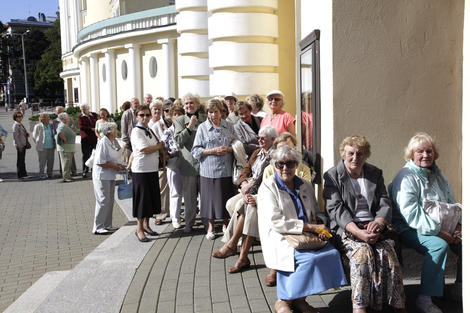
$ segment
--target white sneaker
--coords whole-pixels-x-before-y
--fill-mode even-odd
[[[429,297],[418,296],[415,303],[416,304],[416,308],[419,312],[426,313],[443,313],[440,308],[433,304],[431,298]]]
[[[215,233],[213,232],[208,232],[206,235],[206,239],[210,240],[214,240],[215,238]]]
[[[175,218],[173,221],[172,219],[172,224],[174,228],[174,229],[178,229],[182,227],[182,226]]]
[[[227,227],[224,223],[222,229],[223,233],[225,233],[227,229]]]

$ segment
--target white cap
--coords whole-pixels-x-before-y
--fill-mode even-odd
[[[267,98],[272,95],[278,94],[282,96],[283,99],[284,97],[284,95],[282,91],[278,90],[273,90],[269,92],[266,96]]]
[[[234,98],[236,103],[238,100],[235,94],[235,93],[232,92],[231,95],[228,95],[223,98],[226,100],[229,98]]]

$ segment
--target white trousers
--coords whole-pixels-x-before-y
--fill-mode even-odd
[[[164,170],[160,170],[158,171],[159,179],[160,193],[161,201],[161,213],[156,215],[157,220],[158,219],[163,220],[169,215],[170,199],[170,192],[167,177],[167,171],[166,169]]]
[[[95,198],[96,198],[95,213],[93,232],[107,228],[112,226],[112,215],[114,203],[114,198],[115,180],[101,180],[93,179],[94,190]]]
[[[167,178],[169,189],[170,217],[171,217],[172,221],[179,221],[180,216],[181,212],[181,205],[183,196],[182,187],[182,177],[178,168],[173,169],[167,168]]]

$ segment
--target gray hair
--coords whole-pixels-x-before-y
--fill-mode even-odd
[[[86,108],[90,109],[89,108],[89,107],[87,103],[84,103],[80,105],[80,108],[82,111]]]
[[[69,117],[67,113],[65,112],[63,112],[59,114],[57,118],[59,119],[59,121],[65,124],[68,117]]]
[[[260,134],[264,134],[270,138],[271,139],[273,139],[277,137],[278,135],[276,130],[273,126],[269,125],[266,125],[261,128],[258,133]]]
[[[183,98],[183,105],[186,98],[191,99],[196,103],[199,108],[200,104],[201,106],[200,99],[199,95],[190,93],[186,93],[183,97],[182,100]]]
[[[286,145],[284,145],[274,150],[271,154],[271,164],[274,166],[275,163],[282,160],[286,159],[291,160],[295,160],[299,165],[301,161],[301,157],[298,151]]]
[[[117,124],[114,122],[106,122],[101,125],[101,130],[103,134],[103,135],[108,136],[115,130],[113,129],[117,129]]]
[[[161,109],[163,105],[162,101],[158,100],[157,98],[156,100],[154,100],[150,107],[150,109],[151,109],[156,106],[159,106]]]

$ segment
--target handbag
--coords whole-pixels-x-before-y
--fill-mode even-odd
[[[307,232],[303,232],[302,234],[284,234],[284,236],[288,242],[294,249],[299,250],[317,250],[321,249],[326,246],[328,242],[320,238],[315,234]]]
[[[31,149],[32,146],[31,145],[28,140],[26,142],[25,149]]]
[[[126,172],[122,174],[124,179],[124,183],[119,185],[118,186],[118,199],[121,200],[128,199],[133,197],[133,185],[132,180],[130,183],[128,180],[127,175],[128,177],[128,173],[126,170]]]
[[[441,229],[451,234],[454,233],[457,225],[460,221],[462,214],[462,205],[458,203],[453,204],[442,202],[435,200],[423,199],[423,208],[424,212],[428,214],[434,221],[441,224]]]
[[[94,162],[95,150],[96,149],[93,149],[91,155],[85,163],[86,166],[90,168],[93,167]]]

